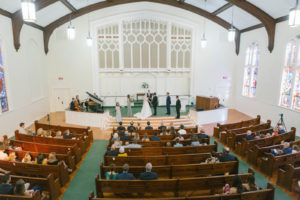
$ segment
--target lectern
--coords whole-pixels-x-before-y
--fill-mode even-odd
[[[219,106],[219,99],[215,97],[209,97],[201,96],[197,96],[196,99],[196,109],[199,110],[203,109],[204,110],[208,110],[217,109]]]

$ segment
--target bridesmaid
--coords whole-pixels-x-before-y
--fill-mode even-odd
[[[128,117],[132,117],[132,113],[131,104],[130,95],[127,95],[127,103]]]
[[[117,122],[121,122],[122,120],[121,112],[120,107],[120,106],[119,102],[117,102],[115,107],[116,115],[116,120]]]

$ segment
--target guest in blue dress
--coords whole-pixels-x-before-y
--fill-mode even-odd
[[[106,179],[109,180],[116,180],[117,178],[118,173],[115,172],[115,166],[116,165],[112,164],[111,163],[109,171],[105,173]]]

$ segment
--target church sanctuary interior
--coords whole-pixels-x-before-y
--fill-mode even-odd
[[[300,200],[300,0],[0,0],[0,200],[155,200]]]

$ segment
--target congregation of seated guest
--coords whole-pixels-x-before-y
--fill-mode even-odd
[[[153,127],[151,126],[149,121],[147,121],[147,127],[146,125],[145,130],[153,130]]]
[[[125,131],[126,130],[124,126],[121,125],[124,123],[120,122],[119,121],[119,126],[117,128],[118,131]]]
[[[166,129],[168,127],[165,126],[163,121],[161,121],[161,125],[158,127],[159,132],[160,130],[161,132],[164,127]]]
[[[47,159],[46,159],[44,154],[40,153],[39,152],[36,158],[35,163],[38,164],[46,165],[47,163]]]
[[[28,190],[29,184],[27,183],[26,185],[23,179],[18,179],[20,180],[17,180],[15,184],[14,193],[15,195],[26,196],[31,197],[34,191],[32,190]]]
[[[169,135],[169,134],[166,130],[166,128],[163,128],[161,133],[160,134],[160,135],[165,136],[165,135]]]
[[[150,140],[147,133],[144,133],[144,135],[141,141],[144,142],[149,142]]]
[[[167,142],[166,145],[166,147],[172,147],[172,146],[171,142]]]
[[[10,145],[10,141],[7,136],[8,135],[2,135],[4,136],[0,138],[0,150],[4,150],[5,149]]]
[[[293,145],[292,148],[292,153],[296,153],[300,152],[299,146],[297,145]]]
[[[22,121],[19,125],[19,133],[23,134],[27,134],[27,130],[25,128],[25,123],[23,122]]]
[[[112,138],[111,141],[113,142],[119,140],[119,136],[118,133],[114,133]]]
[[[137,130],[141,130],[141,126],[140,122],[137,122]]]
[[[271,150],[271,154],[273,154],[275,156],[290,154],[292,153],[292,149],[290,147],[290,143],[286,142],[283,143],[283,148],[281,149],[273,149]]]
[[[285,131],[282,125],[279,125],[278,128],[278,134],[282,134],[286,132]]]
[[[277,136],[278,134],[278,128],[274,127],[276,128],[273,128],[273,131],[272,136]]]
[[[126,152],[125,153],[125,148],[123,146],[119,148],[119,152],[118,156],[121,157],[127,157],[128,156]]]
[[[192,146],[200,146],[200,142],[198,140],[197,136],[194,135],[192,139],[190,140],[192,140],[191,145]]]
[[[250,130],[248,130],[246,134],[247,134],[245,138],[247,140],[253,140],[254,138],[252,134],[252,131]]]
[[[147,163],[145,169],[146,167],[146,171],[140,174],[139,179],[142,180],[151,180],[158,179],[158,177],[157,173],[151,171],[152,169],[152,165],[151,163]]]
[[[130,132],[126,131],[124,136],[122,138],[121,136],[121,141],[132,141],[132,139],[129,135],[129,133]]]
[[[175,141],[178,139],[180,141],[184,141],[184,137],[178,133],[177,133],[174,139],[172,140]]]
[[[155,131],[154,136],[153,135],[150,139],[150,141],[160,141],[160,137],[158,135],[157,131]]]
[[[110,148],[110,150],[107,150],[105,154],[105,155],[110,156],[116,156],[120,153],[116,150],[114,145],[113,144]]]
[[[72,139],[73,137],[70,131],[68,130],[67,130],[64,132],[65,136],[64,134],[63,139]]]
[[[222,154],[219,158],[220,162],[224,162],[235,161],[236,159],[236,157],[230,154],[230,149],[227,147],[223,148],[223,150]]]
[[[203,138],[202,140],[201,138],[201,143],[200,144],[201,146],[205,146],[208,145],[207,142],[207,140]]]
[[[217,156],[215,151],[212,151],[210,155],[210,157],[205,160],[205,163],[210,164],[218,163],[219,162],[219,158]]]
[[[116,180],[118,175],[119,174],[115,172],[115,165],[114,164],[110,164],[109,169],[109,171],[105,173],[105,176],[107,180]]]
[[[128,145],[122,147],[126,148],[140,148],[143,146],[139,144],[138,145],[137,140],[133,140],[133,142],[129,144],[126,144]]]
[[[187,133],[185,129],[184,124],[182,124],[181,123],[180,128],[178,131],[179,134],[181,135],[185,135]]]
[[[246,191],[244,187],[240,176],[239,175],[235,175],[233,179],[232,185],[230,188],[229,184],[226,184],[223,189],[223,193],[226,194],[238,194],[242,193]]]
[[[176,143],[172,146],[175,147],[183,147],[183,144],[180,143],[179,139],[176,139],[175,142]]]
[[[10,174],[6,173],[8,174],[5,174],[2,178],[0,186],[0,194],[4,194],[11,195],[14,193],[14,189],[11,183],[11,178]]]
[[[132,120],[130,123],[130,126],[127,127],[127,131],[131,133],[135,131],[137,129],[134,127],[134,123]]]
[[[57,165],[59,161],[58,161],[56,157],[56,153],[54,152],[50,152],[52,153],[49,153],[47,161],[48,166],[49,165]]]
[[[55,137],[56,138],[58,138],[63,139],[62,132],[61,131],[57,131]]]
[[[247,183],[243,184],[244,189],[247,191],[254,191],[258,190],[258,187],[255,183],[255,179],[254,174],[253,176],[252,174],[248,176],[247,179]]]
[[[118,180],[134,180],[136,179],[133,175],[132,173],[128,173],[129,169],[129,165],[128,164],[124,164],[122,168],[123,172],[118,174],[116,178]]]
[[[140,141],[140,137],[139,133],[135,132],[137,133],[134,133],[133,141],[134,140],[136,140],[138,143]]]
[[[169,126],[169,130],[170,130],[174,129],[175,131],[175,128],[173,122],[170,122]]]
[[[200,134],[198,136],[199,139],[204,139],[209,138],[209,137],[202,128],[200,131]]]
[[[171,135],[175,136],[176,134],[176,132],[175,127],[171,127],[169,133],[169,135]]]
[[[121,130],[117,133],[120,138],[124,137],[125,135],[125,131],[123,130]]]
[[[32,158],[29,152],[26,152],[26,153],[23,158],[21,162],[26,163],[32,163]]]

